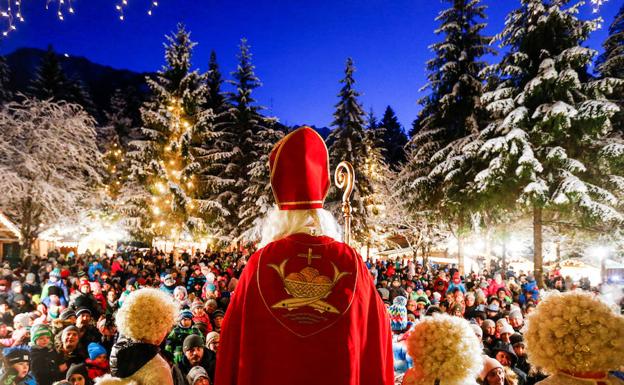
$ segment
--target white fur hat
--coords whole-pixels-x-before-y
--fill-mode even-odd
[[[162,290],[151,288],[144,288],[133,292],[127,296],[117,314],[116,319],[117,326],[121,334],[133,340],[155,344],[159,344],[166,334],[173,326],[177,319],[178,309],[171,296]]]

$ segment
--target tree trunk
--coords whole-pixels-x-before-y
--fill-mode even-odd
[[[542,235],[542,208],[538,206],[534,206],[533,213],[534,257],[534,274],[538,287],[541,289],[545,288],[544,282],[543,271],[543,257],[542,242],[543,244]]]
[[[463,236],[462,236],[460,231],[458,230],[457,236],[458,244],[458,269],[461,276],[464,276],[465,267],[464,254],[464,241]]]
[[[507,266],[506,256],[507,250],[507,236],[508,235],[504,234],[502,242],[502,276],[506,278]]]

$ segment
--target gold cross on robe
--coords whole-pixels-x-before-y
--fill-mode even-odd
[[[308,253],[306,254],[298,254],[298,258],[299,257],[307,258],[308,264],[309,265],[311,265],[312,259],[320,259],[321,257],[321,255],[313,255],[312,252],[312,248],[308,248]]]

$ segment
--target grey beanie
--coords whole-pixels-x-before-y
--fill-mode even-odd
[[[203,337],[195,334],[191,334],[184,339],[183,344],[183,351],[186,352],[186,351],[196,347],[204,347],[204,342]]]
[[[195,367],[191,368],[187,375],[187,380],[189,384],[190,385],[194,385],[196,381],[203,377],[208,378],[206,379],[210,380],[210,378],[206,371],[203,367],[199,366],[193,366]]]

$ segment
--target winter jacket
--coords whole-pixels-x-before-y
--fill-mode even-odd
[[[204,368],[210,377],[211,384],[214,380],[214,377],[216,365],[216,353],[208,348],[204,348],[204,351],[201,362],[195,366],[200,366]],[[186,376],[192,367],[189,361],[185,355],[182,360],[177,366],[185,376]]]
[[[93,380],[98,377],[104,376],[110,372],[110,367],[108,361],[100,362],[95,361],[90,359],[86,359],[85,361],[88,374],[89,378]]]
[[[394,368],[395,374],[404,373],[413,366],[413,361],[407,353],[407,347],[405,339],[406,335],[393,335],[393,341],[392,345],[394,364]]]
[[[8,372],[2,372],[0,375],[0,384],[5,385],[38,385],[37,382],[31,373],[28,373],[26,377],[20,380],[15,379],[16,376],[13,369]]]
[[[178,325],[171,331],[167,337],[165,350],[166,350],[174,355],[174,363],[179,363],[182,359],[183,356],[182,347],[184,340],[186,337],[193,334],[201,336],[201,333],[196,327],[192,326],[188,328],[184,328]]]
[[[95,380],[95,385],[174,385],[172,377],[172,372],[170,367],[164,359],[159,354],[159,347],[150,344],[134,342],[123,337],[120,337],[114,347],[110,358],[111,374],[100,377]]]
[[[64,373],[59,368],[59,366],[64,363],[62,355],[57,352],[52,348],[42,348],[37,346],[33,346],[31,352],[31,372],[36,380],[38,385],[50,385],[56,381],[64,379],[65,377]]]

